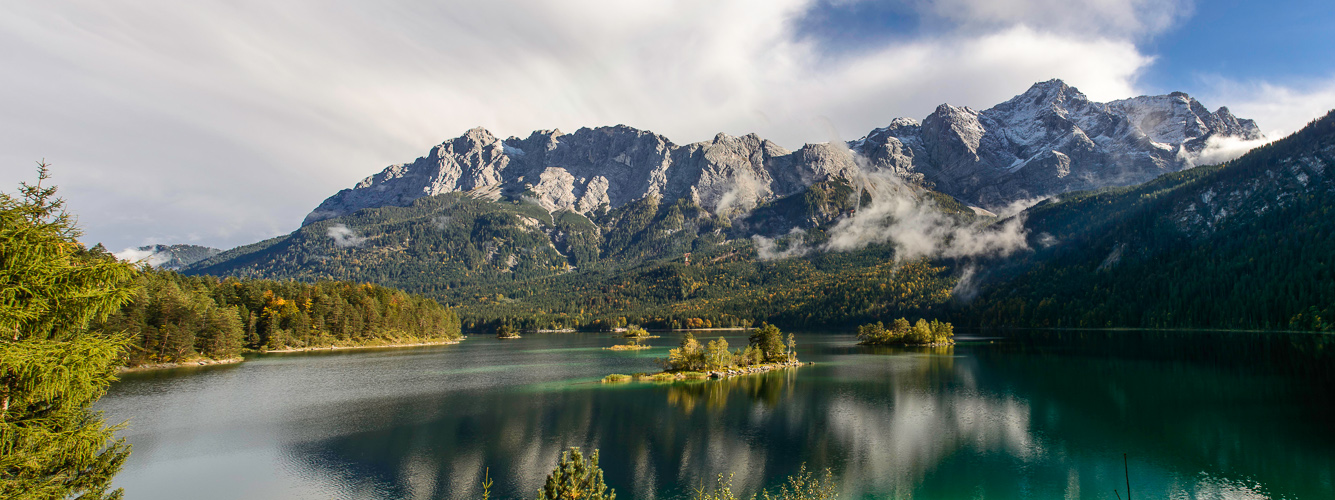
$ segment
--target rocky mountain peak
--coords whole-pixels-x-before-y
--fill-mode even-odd
[[[659,134],[623,125],[580,129],[568,135],[554,129],[534,131],[526,138],[511,137],[502,141],[480,126],[442,143],[412,163],[392,165],[323,201],[303,222],[307,224],[371,207],[408,204],[419,198],[456,190],[491,197],[526,197],[548,209],[588,213],[603,206],[617,207],[641,198],[688,199],[714,213],[740,214],[767,200],[799,192],[812,183],[833,178],[856,179],[864,169],[891,172],[910,181],[926,183],[965,202],[987,208],[1001,208],[1014,201],[1082,189],[1134,184],[1192,165],[1191,157],[1212,137],[1261,138],[1254,121],[1236,118],[1226,107],[1210,113],[1198,101],[1181,92],[1098,103],[1059,79],[1034,84],[1025,92],[984,111],[943,103],[924,119],[898,118],[844,147],[830,144],[809,144],[793,152],[753,134],[736,137],[721,132],[708,141],[678,146]],[[849,156],[850,149],[863,158]]]
[[[581,129],[567,135],[554,130],[533,132],[525,139],[513,137],[501,142],[483,128],[473,129],[432,149],[428,155],[408,164],[394,165],[327,199],[303,221],[305,225],[370,207],[409,204],[417,198],[452,191],[468,191],[480,196],[526,197],[552,211],[592,212],[602,206],[617,207],[641,198],[656,197],[666,200],[688,199],[715,213],[742,213],[764,201],[795,193],[820,179],[854,175],[856,165],[844,150],[809,149],[795,154],[753,133],[738,137],[719,132],[711,141],[679,146],[659,134],[623,125]]]
[[[971,204],[997,209],[1017,200],[1054,195],[1067,191],[1134,184],[1193,165],[1190,156],[1201,150],[1210,137],[1260,138],[1259,130],[1251,120],[1238,120],[1226,111],[1211,113],[1185,93],[1138,97],[1104,104],[1091,101],[1082,92],[1058,79],[1034,84],[1022,94],[981,112],[943,103],[917,127],[899,119],[849,146],[904,176],[919,175],[943,191]]]
[[[1026,92],[1006,102],[1015,105],[1026,103],[1036,107],[1043,107],[1060,104],[1070,101],[1088,101],[1087,97],[1077,89],[1070,86],[1060,79],[1053,79],[1048,81],[1036,83],[1029,88]]]

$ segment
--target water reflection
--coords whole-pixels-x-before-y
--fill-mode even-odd
[[[787,396],[792,394],[792,382],[800,368],[786,368],[753,375],[735,377],[721,380],[682,381],[667,384],[667,402],[686,413],[691,413],[697,405],[702,404],[710,411],[716,411],[724,408],[735,391],[746,404],[759,403],[769,408],[774,408]]]
[[[1326,337],[1272,337],[1040,332],[937,348],[854,348],[850,336],[802,336],[803,356],[817,365],[719,381],[603,385],[589,382],[606,373],[648,371],[653,355],[625,356],[596,348],[617,340],[574,336],[534,336],[523,350],[499,351],[482,344],[428,356],[390,356],[337,368],[322,360],[292,368],[313,380],[361,380],[355,393],[241,403],[238,412],[273,440],[273,452],[282,457],[275,477],[320,488],[262,490],[251,498],[477,498],[485,471],[494,479],[493,498],[532,498],[562,450],[570,446],[599,447],[607,480],[623,498],[673,498],[721,473],[735,473],[734,490],[753,492],[798,471],[800,464],[833,470],[846,498],[1113,498],[1112,489],[1123,487],[1121,453],[1129,453],[1136,498],[1335,498],[1335,438],[1327,421],[1332,409]],[[195,380],[203,394],[237,392],[225,380],[243,379],[244,367],[225,378]],[[360,376],[384,372],[383,379],[356,379]],[[505,371],[484,371],[484,366],[507,366]]]

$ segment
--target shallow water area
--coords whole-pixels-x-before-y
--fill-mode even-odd
[[[354,498],[359,499],[478,498],[484,473],[493,478],[492,498],[532,498],[565,447],[599,447],[606,479],[622,498],[673,499],[720,474],[734,473],[733,491],[750,494],[806,467],[831,470],[845,498],[999,499],[1058,498],[1126,498],[1122,453],[1127,454],[1134,499],[1335,498],[1335,433],[1328,421],[1335,407],[1335,344],[1322,335],[1208,332],[1030,331],[958,336],[955,347],[875,348],[856,346],[850,334],[799,333],[799,357],[816,365],[718,381],[597,384],[605,374],[658,371],[656,361],[681,340],[677,332],[649,341],[651,350],[619,352],[601,349],[624,341],[611,334],[575,333],[529,334],[516,341],[477,336],[455,346],[261,355],[236,365],[127,374],[98,405],[110,422],[130,421],[126,436],[135,450],[116,482],[130,498]],[[746,344],[743,332],[704,332],[702,338],[725,337],[734,348]]]

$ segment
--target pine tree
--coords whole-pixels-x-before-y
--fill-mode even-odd
[[[106,390],[122,357],[127,338],[88,333],[89,321],[104,319],[132,298],[135,269],[101,252],[84,251],[76,241],[78,232],[52,187],[41,187],[49,177],[46,164],[39,165],[37,185],[21,184],[18,196],[0,193],[0,497],[34,499],[86,499],[121,498],[121,490],[108,491],[111,479],[129,455],[129,448],[122,438],[109,442],[117,427],[106,427],[99,414],[88,409]]]
[[[603,479],[603,472],[598,465],[599,457],[598,450],[594,449],[587,461],[578,448],[572,448],[568,452],[563,452],[557,466],[547,477],[545,485],[539,491],[537,500],[615,500],[615,492],[607,487]]]

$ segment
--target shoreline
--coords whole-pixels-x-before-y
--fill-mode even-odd
[[[753,327],[720,327],[716,328],[685,328],[675,329],[653,330],[656,331],[683,332],[706,331],[746,331],[756,329]]]
[[[333,345],[329,346],[277,349],[279,350],[268,350],[254,351],[259,354],[284,353],[292,353],[322,351],[347,350],[360,349],[389,348],[397,348],[418,347],[459,344],[462,340],[451,340],[449,341],[425,342],[370,345],[340,346]]]
[[[117,369],[117,375],[129,373],[174,369],[181,368],[190,368],[236,364],[240,363],[244,361],[243,357],[238,356],[221,360],[208,359],[204,359],[172,363],[157,363],[140,365],[132,367],[122,366]]]
[[[660,372],[653,374],[639,375],[609,374],[602,379],[601,383],[660,382],[691,380],[716,380],[764,373],[778,369],[797,368],[804,366],[814,365],[814,362],[790,361],[779,363],[769,363],[744,367],[736,367],[723,370],[717,370],[698,372]]]
[[[868,343],[860,342],[855,345],[870,347],[936,347],[953,346],[957,344],[953,340],[948,342],[928,343],[919,343],[915,344],[903,343]]]
[[[814,362],[789,361],[782,363],[772,363],[746,367],[731,368],[726,370],[719,370],[703,372],[709,379],[720,379],[769,372],[777,369],[790,368],[796,368],[804,366],[814,365]]]
[[[245,361],[244,356],[238,356],[221,360],[216,360],[207,358],[173,363],[156,363],[140,365],[132,367],[124,366],[117,368],[117,375],[121,374],[184,368],[192,368],[223,365],[238,364]],[[448,341],[374,345],[311,347],[261,351],[248,351],[248,353],[258,354],[279,353],[292,353],[360,349],[421,347],[459,344],[461,340]]]

